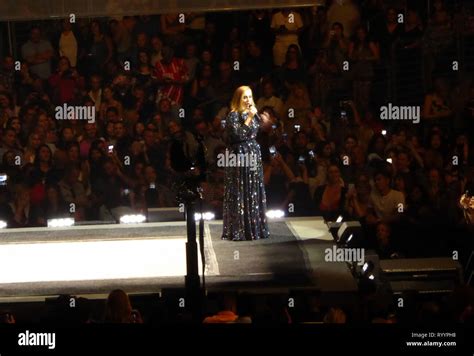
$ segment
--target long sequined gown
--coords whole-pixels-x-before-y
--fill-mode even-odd
[[[229,158],[233,153],[235,157],[250,157],[254,160],[249,165],[250,160],[240,160],[241,164],[225,164],[225,184],[223,204],[223,230],[222,239],[235,241],[246,240],[255,240],[269,237],[269,233],[266,215],[266,199],[263,176],[263,170],[260,147],[256,140],[259,124],[258,120],[255,116],[250,126],[244,124],[248,114],[244,113],[230,112],[227,117],[225,123],[225,138],[227,146],[227,151]]]

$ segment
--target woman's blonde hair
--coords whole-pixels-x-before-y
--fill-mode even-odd
[[[130,322],[131,318],[131,313],[132,309],[130,301],[128,296],[123,290],[117,289],[119,290],[114,290],[109,294],[106,305],[105,318],[105,322],[110,323],[126,323]]]
[[[230,107],[231,111],[236,111],[240,113],[246,109],[248,108],[243,108],[241,105],[241,99],[245,91],[248,90],[252,91],[250,87],[248,86],[239,86],[241,87],[237,88],[235,92],[231,101]],[[253,104],[255,104],[254,101]],[[252,100],[253,102],[253,97]]]

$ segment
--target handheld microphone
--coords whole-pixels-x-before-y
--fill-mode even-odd
[[[262,121],[261,117],[259,116],[258,111],[257,111],[254,116],[254,118],[256,118],[259,123]],[[250,109],[255,106],[251,104],[249,105],[249,109]]]

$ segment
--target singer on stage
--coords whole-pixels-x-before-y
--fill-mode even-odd
[[[264,187],[263,170],[260,148],[256,138],[259,127],[269,119],[266,114],[258,115],[254,102],[251,89],[246,86],[241,86],[235,91],[230,106],[231,110],[225,121],[225,129],[227,149],[232,156],[251,158],[253,164],[236,164],[231,160],[225,166],[225,184],[223,206],[223,230],[222,239],[235,241],[250,240],[255,240],[269,237],[269,233],[266,216],[266,196]],[[243,160],[248,163],[250,160]]]

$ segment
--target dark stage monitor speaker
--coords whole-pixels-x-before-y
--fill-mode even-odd
[[[167,207],[165,208],[149,208],[148,213],[147,222],[172,222],[174,221],[179,222],[185,221],[185,216],[184,212],[180,212],[178,207]]]
[[[440,293],[448,293],[454,290],[454,288],[462,282],[462,268],[458,261],[448,258],[417,258],[415,259],[402,259],[380,260],[380,267],[385,279],[387,280],[394,294],[398,294],[409,291],[416,291],[423,294]]]

